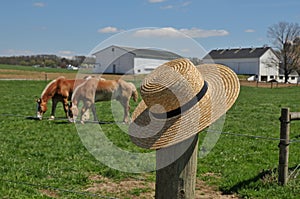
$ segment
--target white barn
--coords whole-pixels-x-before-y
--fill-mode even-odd
[[[262,47],[258,48],[248,48],[226,49],[211,50],[203,59],[203,63],[210,63],[212,62],[225,65],[229,67],[238,74],[251,75],[253,76],[253,80],[260,81],[268,81],[275,80],[279,82],[283,82],[283,79],[279,73],[279,65],[280,59],[276,54],[271,47]],[[294,77],[288,81],[292,83],[297,83],[297,78],[295,79]]]
[[[149,73],[153,70],[160,65],[173,59],[180,58],[181,56],[177,54],[168,51],[152,49],[140,49],[113,45],[92,54],[96,57],[96,63],[94,73],[100,73],[123,74],[145,74]]]

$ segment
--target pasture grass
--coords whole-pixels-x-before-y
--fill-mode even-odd
[[[126,173],[109,168],[94,158],[83,145],[78,135],[75,125],[67,122],[63,119],[52,121],[45,120],[40,121],[32,120],[29,116],[35,116],[35,96],[39,96],[46,84],[44,81],[0,81],[0,88],[0,171],[1,175],[0,198],[48,198],[49,196],[65,198],[87,198],[92,196],[79,194],[86,190],[92,183],[89,177],[95,175],[100,175],[117,181],[130,177],[140,178],[143,174],[136,174]],[[226,120],[218,141],[216,145],[208,155],[198,160],[198,166],[197,177],[212,185],[216,186],[224,193],[236,193],[242,198],[298,198],[300,191],[300,176],[290,179],[288,185],[284,187],[277,185],[278,147],[278,140],[256,138],[255,136],[261,136],[271,138],[279,138],[279,126],[280,108],[285,107],[290,107],[292,111],[300,111],[300,87],[278,88],[274,89],[264,88],[241,87],[241,91],[238,100],[226,115]],[[110,110],[111,102],[97,103],[97,114],[99,120],[108,123],[101,126],[105,129],[107,137],[112,140],[114,144],[123,149],[140,152],[148,152],[135,146],[126,134],[122,133],[117,125],[113,123],[114,118]],[[300,142],[290,143],[289,167],[291,172],[300,162]],[[291,139],[300,139],[300,121],[292,121],[291,126]],[[134,196],[138,196],[148,189],[133,189],[129,192]],[[56,116],[61,118],[65,117],[60,103],[57,108]],[[204,138],[209,132],[202,131],[200,135],[200,147]],[[151,172],[146,180],[155,181],[155,173]],[[122,121],[122,115],[116,115],[117,120]],[[131,102],[132,110],[138,103]],[[46,117],[51,114],[48,110]],[[51,193],[45,194],[45,190]],[[107,194],[113,197],[113,193]]]

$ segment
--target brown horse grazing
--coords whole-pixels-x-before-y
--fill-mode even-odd
[[[129,102],[132,97],[136,103],[138,99],[138,93],[133,83],[127,82],[121,79],[117,80],[108,80],[102,79],[90,78],[76,88],[73,94],[72,99],[72,107],[71,109],[73,113],[74,122],[79,114],[78,107],[79,100],[83,100],[83,106],[81,110],[81,117],[80,119],[83,124],[82,118],[83,114],[89,109],[91,108],[93,112],[94,120],[96,120],[96,112],[94,104],[96,102],[105,101],[109,101],[115,99],[120,102],[124,109],[124,113],[123,122],[128,123],[129,121],[129,111],[130,109]]]
[[[72,115],[69,111],[69,107],[68,102],[70,99],[73,92],[74,87],[75,87],[79,84],[85,81],[84,79],[80,80],[81,79],[74,80],[76,79],[66,79],[65,77],[61,76],[52,81],[46,86],[41,95],[41,97],[36,100],[37,104],[37,117],[41,120],[43,116],[43,115],[47,110],[47,103],[51,98],[52,100],[52,108],[51,115],[49,119],[54,119],[56,107],[58,102],[62,102],[63,103],[63,107],[67,118],[68,118]],[[76,81],[76,86],[75,84]]]

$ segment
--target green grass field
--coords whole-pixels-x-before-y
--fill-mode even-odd
[[[140,178],[141,174],[124,173],[110,168],[95,159],[82,144],[74,124],[68,123],[64,119],[52,121],[45,120],[37,121],[29,118],[35,115],[35,96],[39,96],[46,84],[44,81],[0,81],[0,171],[1,175],[0,198],[50,198],[42,190],[53,190],[59,198],[88,198],[93,196],[79,194],[87,189],[92,183],[89,177],[95,175],[100,175],[117,181],[129,177]],[[235,193],[244,198],[299,198],[300,192],[300,177],[291,178],[288,185],[284,187],[277,185],[278,145],[279,141],[245,136],[237,136],[233,134],[260,136],[274,138],[279,138],[279,126],[280,108],[285,107],[290,107],[292,111],[300,111],[300,87],[280,88],[275,89],[263,88],[242,87],[240,95],[236,103],[226,115],[226,121],[221,136],[213,150],[205,158],[199,158],[197,177],[218,188],[225,193]],[[121,133],[118,126],[114,124],[104,124],[103,127],[110,133],[106,134],[116,145],[128,150],[143,151],[131,143],[127,134]],[[295,142],[290,145],[289,167],[292,171],[300,162],[300,142]],[[109,109],[110,103],[98,103],[97,108],[100,121],[114,121]],[[300,140],[300,122],[296,121],[291,123],[291,139]],[[57,108],[57,117],[63,117],[62,105]],[[152,172],[148,175],[147,180],[154,181],[156,173]],[[114,193],[99,193],[100,195],[114,197]],[[207,132],[201,132],[200,141],[204,138]],[[135,194],[144,190],[135,190]],[[132,102],[131,107],[138,105]],[[48,110],[46,117],[50,114]]]

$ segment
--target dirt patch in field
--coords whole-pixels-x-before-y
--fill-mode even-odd
[[[64,76],[69,79],[82,78],[88,75],[89,74],[71,73],[64,73],[63,71],[60,73],[50,73],[46,72],[28,71],[14,70],[6,69],[0,69],[0,79],[24,80],[51,80],[55,79],[60,76]],[[296,84],[288,84],[280,83],[272,82],[274,83],[266,82],[259,82],[243,80],[240,80],[240,84],[243,86],[257,87],[268,88],[275,88],[284,87],[299,86]],[[108,74],[98,75],[97,74],[94,76],[100,76],[107,79],[117,79],[121,77],[122,78],[126,80],[130,80],[133,81],[137,80],[141,80],[146,76],[144,75],[123,75],[125,76]]]
[[[64,76],[67,78],[74,78],[76,77],[76,73],[48,73],[44,72],[28,71],[5,69],[0,69],[0,79],[7,79],[26,80],[51,80],[56,78],[60,76]]]
[[[148,199],[155,198],[155,183],[151,181],[144,179],[127,179],[120,181],[114,181],[99,175],[94,175],[89,177],[91,184],[85,191],[107,197],[107,196],[115,198],[122,198],[143,199],[143,198]],[[238,199],[237,195],[224,195],[219,191],[218,191],[216,187],[207,185],[201,180],[197,179],[196,188],[196,197],[194,198],[201,199]]]
[[[63,71],[60,73],[39,72],[35,71],[26,71],[18,70],[4,69],[0,69],[0,79],[17,80],[51,80],[55,79],[60,76],[63,76],[69,79],[82,78],[89,75],[91,74],[83,74],[79,72],[77,73],[64,73]],[[117,79],[122,78],[122,79],[134,81],[135,80],[139,80],[143,79],[145,75],[124,75],[102,74],[93,74],[93,76],[101,77],[107,79]]]
[[[59,198],[59,196],[56,191],[44,189],[39,191],[41,192],[39,193],[41,193],[46,196],[53,198]]]

